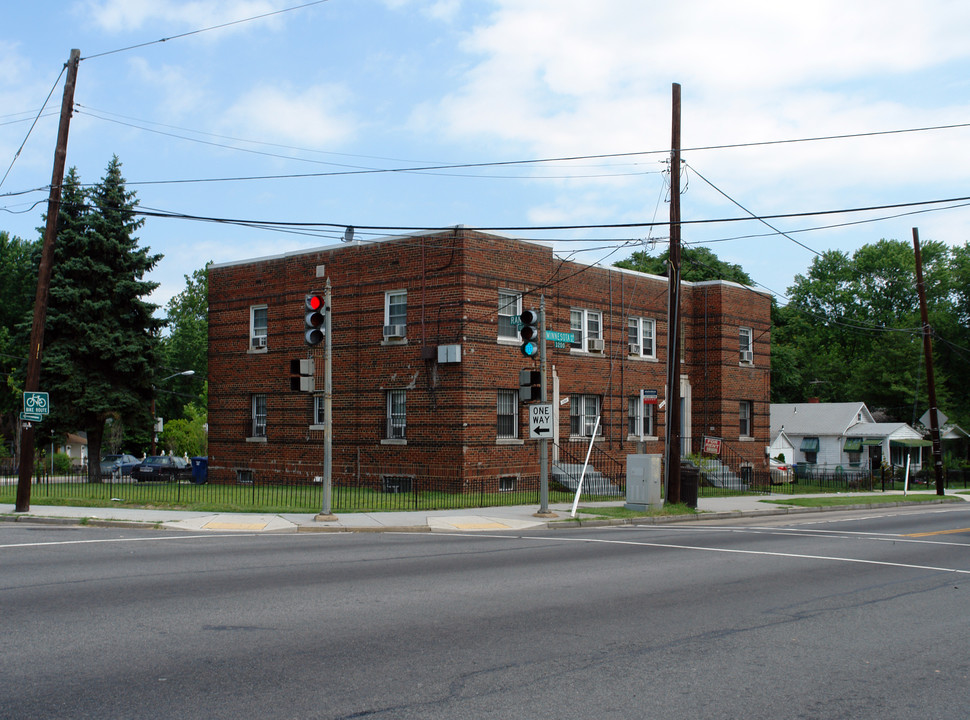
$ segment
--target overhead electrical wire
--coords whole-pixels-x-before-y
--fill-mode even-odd
[[[328,2],[330,0],[314,0],[303,4],[244,18],[186,32],[113,50],[98,53],[81,58],[83,60],[88,60],[124,52],[187,37],[194,35],[225,28],[298,10]]]
[[[51,88],[48,95],[33,121],[23,141],[13,157],[9,166],[0,181],[0,188],[6,180],[9,174],[24,148],[31,134],[58,85],[67,68],[65,63]]]
[[[316,149],[221,135],[142,120],[125,116],[105,117],[114,113],[88,108],[76,103],[75,112],[100,120],[177,139],[274,158],[329,165],[355,170],[382,172],[393,170],[393,168],[377,168],[295,156],[250,149],[222,142],[201,139],[169,131],[178,131],[228,141],[315,154],[403,163],[418,167],[406,167],[401,170],[415,172],[424,167],[448,169],[460,169],[475,166],[468,163],[445,163],[440,161],[414,160],[328,151]],[[575,160],[571,158],[555,158],[498,162],[497,166],[508,164],[533,164],[538,165]],[[663,169],[646,172],[642,171],[601,175],[554,176],[558,178],[611,177],[615,176],[663,173]],[[622,167],[614,164],[598,164],[591,167],[604,168]],[[610,159],[610,155],[583,157],[592,160]],[[144,126],[148,124],[168,129],[160,130]],[[510,177],[506,176],[470,176],[475,177]],[[640,163],[627,163],[626,167]]]
[[[750,215],[752,219],[761,222],[776,233],[788,239],[795,244],[813,253],[817,256],[821,257],[822,253],[797,240],[778,228],[768,222],[762,217],[747,208],[713,183],[696,169],[685,162],[685,165],[702,180],[717,192],[736,206]]]
[[[454,226],[436,226],[369,225],[353,222],[308,222],[232,219],[173,212],[156,209],[140,208],[135,213],[148,217],[179,219],[206,222],[286,228],[290,227],[342,229],[351,226],[361,230],[399,232],[447,231]],[[681,225],[701,225],[772,220],[846,214],[954,203],[970,204],[970,196],[848,208],[782,213],[760,216],[715,218],[679,221]],[[548,231],[634,228],[649,228],[669,224],[665,221],[639,221],[641,222],[573,224],[537,226],[476,226],[478,230],[499,232]]]

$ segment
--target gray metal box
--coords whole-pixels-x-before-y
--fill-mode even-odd
[[[661,488],[662,482],[662,456],[658,454],[627,455],[627,497],[626,508],[636,510],[661,509],[663,504]]]

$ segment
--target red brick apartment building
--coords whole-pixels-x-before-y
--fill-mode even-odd
[[[545,299],[547,332],[572,334],[572,341],[547,342],[548,388],[554,411],[555,452],[583,457],[598,414],[602,418],[595,445],[618,459],[637,450],[640,389],[656,390],[662,402],[666,380],[667,280],[662,277],[562,260],[547,245],[506,238],[459,227],[452,230],[334,246],[212,266],[209,275],[209,479],[215,482],[312,482],[324,473],[323,378],[325,343],[309,347],[303,337],[306,294],[323,291],[327,278],[332,286],[333,474],[334,484],[410,483],[425,477],[443,480],[452,491],[534,488],[540,470],[536,442],[529,439],[528,408],[518,400],[519,371],[539,365],[521,354],[516,316]],[[770,297],[730,282],[683,283],[681,383],[684,446],[696,448],[702,436],[713,436],[747,463],[762,467],[769,434]],[[664,410],[647,404],[643,419],[647,453],[663,453]],[[314,358],[316,393],[290,390],[290,360]]]

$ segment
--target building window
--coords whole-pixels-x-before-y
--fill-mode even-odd
[[[518,390],[499,390],[497,396],[497,437],[505,439],[513,439],[518,437]]]
[[[387,428],[386,439],[406,439],[406,390],[392,390],[387,392],[386,415],[386,422]]]
[[[250,347],[253,349],[265,349],[267,346],[268,324],[267,319],[267,306],[252,306],[250,309]]]
[[[517,340],[519,336],[518,326],[522,300],[520,294],[513,291],[498,290],[498,338]]]
[[[642,417],[642,435],[651,437],[655,435],[654,426],[654,415],[656,405],[652,403],[648,404],[642,403],[639,396],[635,396],[628,399],[628,434],[637,437],[641,436],[639,424]],[[640,408],[642,408],[642,416],[641,415]]]
[[[597,420],[600,414],[600,397],[595,395],[571,395],[570,400],[570,435],[576,437],[591,437]],[[602,436],[603,430],[601,422],[596,436]]]
[[[753,341],[751,328],[741,327],[739,330],[740,363],[753,364]]]
[[[570,312],[570,330],[574,337],[573,347],[588,352],[603,352],[604,346],[602,331],[601,313],[598,311],[572,308]]]
[[[312,424],[315,425],[321,426],[325,425],[325,410],[324,395],[314,395],[313,418]]]
[[[385,309],[384,338],[388,340],[397,340],[406,338],[407,308],[407,291],[402,289],[397,291],[388,291],[385,295]]]
[[[251,437],[266,437],[267,425],[267,417],[266,394],[253,394],[251,400]]]
[[[799,449],[804,455],[806,464],[816,464],[819,450],[820,450],[820,439],[815,436],[807,436],[802,439]]]
[[[516,490],[517,476],[503,476],[499,478],[499,492],[513,492]]]
[[[752,401],[740,401],[739,406],[739,433],[740,437],[753,437],[752,414]]]
[[[644,318],[633,317],[628,319],[628,332],[629,354],[644,357],[655,357],[655,320]]]

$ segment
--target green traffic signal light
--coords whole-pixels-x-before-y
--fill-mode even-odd
[[[539,350],[538,341],[539,331],[538,327],[539,323],[539,314],[534,310],[531,309],[523,311],[520,315],[521,324],[519,329],[519,333],[522,343],[520,348],[524,356],[529,357],[535,357]]]

